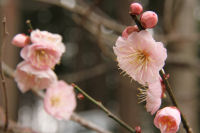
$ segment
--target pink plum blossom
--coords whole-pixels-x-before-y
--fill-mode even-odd
[[[44,103],[44,107],[47,113],[60,120],[64,119],[65,120],[69,120],[71,115],[73,112],[76,106],[76,99],[73,87],[72,86],[67,84],[66,82],[62,81],[58,81],[51,85],[47,90],[46,95],[45,93]]]
[[[54,49],[58,50],[58,54],[59,53],[62,55],[65,51],[65,47],[63,43],[62,42],[62,38],[59,34],[55,34],[45,31],[41,31],[39,29],[33,30],[31,33],[31,38],[30,36],[32,43],[36,44],[34,43],[39,44],[37,43],[42,44],[51,44]]]
[[[157,81],[153,83],[149,84],[147,92],[146,101],[146,106],[147,112],[151,112],[152,115],[159,109],[161,104],[162,88],[160,80]]]
[[[30,37],[24,34],[17,34],[17,36],[16,34],[12,40],[12,44],[18,47],[23,47],[29,44],[30,44]]]
[[[21,57],[27,61],[29,61],[35,68],[39,69],[43,69],[54,68],[54,66],[60,62],[60,59],[62,55],[65,51],[65,47],[63,43],[62,42],[62,38],[61,36],[57,34],[53,34],[46,31],[35,30],[31,32],[31,40],[33,44],[29,46],[24,47],[21,52]]]
[[[166,107],[158,111],[154,119],[154,125],[158,128],[160,129],[161,133],[176,133],[178,131],[181,120],[180,111],[175,107]]]
[[[55,65],[60,62],[61,55],[58,50],[56,50],[55,46],[50,44],[41,43],[37,43],[24,47],[21,51],[21,57],[27,61],[29,61],[30,62],[32,66],[38,69],[45,69],[54,68]]]
[[[14,74],[14,78],[17,83],[18,86],[21,92],[25,93],[27,91],[31,89],[43,89],[47,88],[53,83],[57,80],[57,76],[56,75],[51,69],[43,70],[39,70],[34,68],[29,62],[24,61],[18,64]]]
[[[139,32],[133,32],[129,35],[127,39],[121,38],[123,37],[118,37],[118,38],[114,47],[113,47],[115,55],[116,54],[119,67],[131,77],[138,82],[144,85],[147,83],[152,83],[158,80],[159,80],[159,72],[163,67],[165,63],[165,61],[167,57],[167,52],[162,43],[160,42],[156,42],[148,31],[144,30],[143,30]]]

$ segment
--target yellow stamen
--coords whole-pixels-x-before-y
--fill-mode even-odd
[[[51,97],[51,105],[55,107],[59,105],[60,103],[60,98],[58,96],[55,96]]]

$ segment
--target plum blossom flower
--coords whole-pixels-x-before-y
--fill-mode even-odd
[[[54,45],[54,49],[58,50],[61,55],[65,52],[65,47],[63,43],[62,42],[62,36],[58,35],[60,34],[55,34],[45,31],[41,31],[38,29],[37,29],[31,32],[31,34],[30,38],[31,38],[32,43],[49,44]]]
[[[159,109],[161,104],[162,88],[160,80],[159,80],[155,82],[150,84],[149,85],[148,87],[144,87],[144,89],[139,88],[138,90],[140,91],[140,92],[138,96],[141,103],[142,102],[146,101],[146,106],[147,112],[151,112],[151,116],[152,115]]]
[[[178,131],[181,120],[180,111],[175,107],[166,107],[158,111],[154,119],[154,125],[158,128],[160,129],[161,133],[176,133]]]
[[[58,63],[59,63],[61,56],[59,52],[59,51],[56,50],[54,46],[49,44],[45,44],[37,43],[38,44],[34,44],[24,47],[21,51],[21,57],[27,61],[29,61],[33,67],[34,67],[38,69],[47,69],[52,68]]]
[[[131,77],[138,82],[144,85],[147,83],[152,83],[158,80],[159,80],[159,70],[161,70],[165,63],[166,57],[167,59],[167,54],[166,50],[161,42],[156,42],[148,31],[144,30],[143,30],[139,32],[133,32],[129,35],[127,39],[121,38],[123,37],[118,37],[118,38],[114,47],[113,46],[114,52],[117,56],[117,59],[119,67]]]
[[[47,113],[60,120],[64,119],[65,120],[69,120],[71,115],[73,112],[76,106],[76,99],[74,91],[72,86],[67,84],[66,82],[62,81],[58,81],[51,85],[47,90],[46,95],[45,93],[44,103],[44,107]]]
[[[29,62],[24,61],[18,64],[14,74],[14,78],[17,83],[18,86],[21,92],[24,93],[29,90],[34,88],[35,89],[43,89],[47,88],[53,83],[56,81],[57,81],[57,77],[55,73],[50,69],[44,70],[39,70],[34,68]]]
[[[30,62],[35,68],[39,69],[43,69],[54,68],[54,66],[60,62],[60,59],[62,55],[65,51],[65,47],[63,43],[62,42],[62,38],[61,36],[57,34],[53,34],[46,31],[35,30],[31,32],[31,37],[30,37],[33,44],[29,46],[24,47],[21,51],[21,57],[27,61],[31,61]]]
[[[23,47],[29,44],[30,44],[30,37],[24,34],[18,34],[14,36],[12,40],[12,44],[18,47]]]

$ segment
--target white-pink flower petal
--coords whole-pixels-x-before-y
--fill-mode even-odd
[[[44,107],[47,113],[60,120],[64,119],[65,120],[69,120],[76,106],[76,99],[73,87],[72,86],[67,84],[67,83],[63,81],[59,81],[55,83],[48,88],[46,94],[45,93],[44,103]]]
[[[147,112],[151,112],[152,115],[160,108],[161,102],[162,88],[160,80],[157,81],[157,82],[149,84],[146,96],[146,106]]]
[[[133,32],[129,35],[127,39],[120,37],[118,38],[114,47],[113,47],[115,55],[116,54],[119,67],[135,80],[144,85],[147,83],[152,83],[158,80],[159,80],[159,72],[163,67],[165,63],[166,57],[167,59],[167,54],[166,50],[161,42],[156,42],[148,31],[144,30],[143,30],[139,32]]]
[[[14,74],[14,78],[17,83],[18,86],[21,92],[25,93],[27,91],[31,89],[43,89],[47,88],[52,84],[57,81],[57,77],[55,73],[50,69],[44,70],[39,70],[34,68],[29,62],[24,61],[18,64]]]

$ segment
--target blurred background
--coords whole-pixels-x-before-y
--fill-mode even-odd
[[[66,47],[66,51],[63,56],[60,64],[56,66],[55,71],[58,75],[59,79],[63,79],[69,83],[73,82],[77,84],[96,99],[100,101],[107,107],[134,128],[135,126],[140,125],[143,133],[157,133],[160,131],[153,126],[153,116],[146,112],[145,107],[145,103],[138,104],[137,94],[139,85],[127,76],[123,76],[117,66],[112,48],[117,38],[126,26],[135,24],[129,15],[129,5],[134,0],[0,0],[0,19],[2,20],[3,16],[7,16],[7,26],[9,33],[9,40],[5,49],[4,62],[14,69],[18,63],[22,60],[19,55],[20,49],[13,46],[10,43],[13,36],[18,33],[24,33],[28,34],[28,28],[25,22],[30,19],[34,28],[51,32],[61,34]],[[171,74],[169,80],[177,98],[181,109],[188,120],[195,133],[200,132],[200,105],[198,101],[200,100],[200,94],[199,90],[200,86],[199,78],[200,74],[200,45],[199,40],[200,36],[199,32],[200,28],[200,1],[196,0],[139,0],[138,2],[142,4],[145,10],[151,10],[156,12],[159,17],[158,25],[151,31],[157,41],[162,41],[168,49],[168,57],[165,67],[166,72]],[[9,118],[19,124],[23,126],[31,128],[35,131],[43,133],[93,133],[95,132],[82,127],[78,124],[71,121],[58,121],[44,112],[42,100],[41,100],[31,92],[23,94],[18,90],[15,81],[10,78],[6,78],[9,100]],[[85,118],[95,123],[101,127],[109,130],[115,133],[128,133],[112,120],[110,119],[92,103],[85,99],[83,100],[77,100],[78,104],[76,112]],[[168,105],[172,105],[168,97],[163,100],[162,106]],[[182,124],[178,133],[184,133]],[[1,90],[0,100],[2,107],[2,92]],[[2,34],[2,24],[0,30]]]

